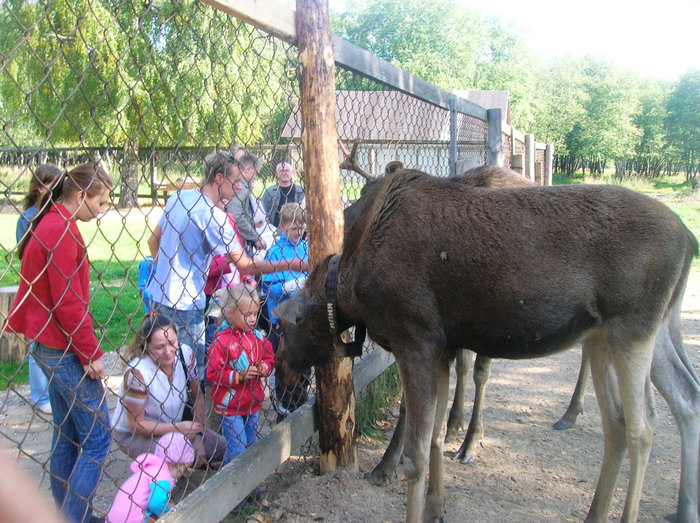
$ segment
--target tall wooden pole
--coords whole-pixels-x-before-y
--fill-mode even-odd
[[[341,200],[337,141],[334,79],[334,63],[327,0],[297,0],[296,21],[298,48],[301,71],[300,84],[302,127],[302,146],[306,192],[307,221],[310,240],[310,261],[313,267],[330,254],[342,252],[343,218]],[[334,358],[327,366],[316,369],[317,403],[319,411],[320,474],[335,470],[338,466],[357,468],[355,440],[355,401],[352,374],[352,358]]]

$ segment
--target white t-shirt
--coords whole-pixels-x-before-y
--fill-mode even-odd
[[[172,383],[147,353],[130,361],[125,372],[119,395],[111,421],[113,429],[122,432],[130,432],[127,415],[123,403],[124,399],[137,404],[145,405],[144,419],[149,421],[168,422],[181,422],[185,404],[188,398],[187,379],[198,380],[196,360],[190,347],[186,345],[181,345],[183,357],[188,367],[186,376],[179,354],[175,357]]]
[[[225,212],[214,205],[211,199],[204,195],[198,190],[187,190],[176,193],[169,198],[157,226],[161,228],[160,244],[154,276],[146,288],[153,302],[180,310],[203,310],[205,306],[204,288],[211,263],[214,255],[242,251],[240,244]]]

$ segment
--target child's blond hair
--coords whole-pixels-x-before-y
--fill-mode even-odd
[[[301,207],[299,203],[286,203],[280,208],[279,217],[279,225],[290,225],[296,223],[303,226],[305,223],[304,211]]]
[[[239,306],[242,300],[250,300],[260,306],[260,297],[257,289],[245,284],[236,284],[217,291],[219,304],[222,310],[226,310],[239,309]]]

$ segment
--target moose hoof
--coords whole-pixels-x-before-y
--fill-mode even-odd
[[[457,438],[459,432],[459,428],[448,428],[448,429],[446,433],[444,441],[445,443],[449,443],[456,439],[456,436]]]
[[[556,430],[567,430],[573,427],[575,422],[570,422],[567,418],[563,418],[557,422],[553,424],[553,429]]]
[[[365,473],[364,478],[365,476],[366,481],[372,485],[381,487],[386,485],[390,483],[395,475],[388,475],[383,471],[377,470],[376,468],[370,472]]]
[[[443,522],[445,513],[445,498],[436,494],[427,495],[423,521],[426,522]]]
[[[465,449],[460,449],[455,456],[455,459],[459,460],[463,464],[468,465],[473,463],[476,459],[476,453],[469,451]]]

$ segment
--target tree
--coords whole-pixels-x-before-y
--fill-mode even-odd
[[[480,23],[480,17],[473,11],[465,8],[453,0],[441,0],[430,4],[429,9],[422,0],[350,0],[345,13],[332,15],[333,32],[381,58],[443,89],[466,89],[473,85],[477,59],[484,53],[487,35]]]
[[[633,169],[640,175],[652,177],[659,176],[662,172],[667,142],[664,124],[668,94],[668,90],[664,82],[648,79],[640,81],[638,86],[640,103],[640,110],[634,118],[634,123],[641,133],[640,139],[634,150],[635,155]]]
[[[665,121],[666,130],[674,158],[681,162],[685,171],[687,180],[694,179],[700,170],[700,114],[700,68],[689,71],[683,75],[673,89],[669,97],[667,107],[667,117]]]

